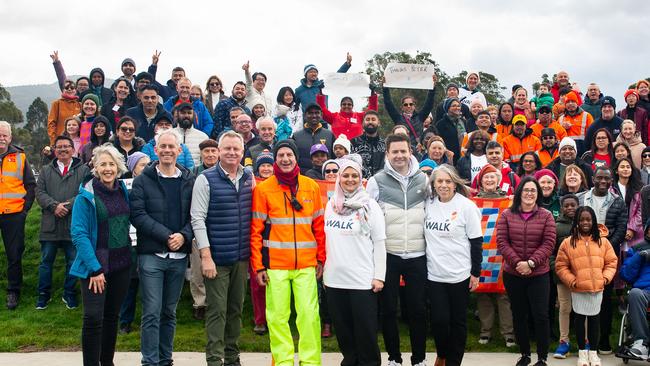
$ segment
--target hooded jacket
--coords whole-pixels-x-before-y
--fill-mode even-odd
[[[634,247],[629,249],[626,253],[625,259],[619,273],[621,277],[635,288],[638,288],[644,290],[650,290],[650,262],[646,262],[645,258],[638,253],[644,250],[650,250],[650,244],[646,238],[644,242]]]
[[[156,107],[156,114],[149,123],[144,111],[142,103],[137,105],[137,106],[130,108],[126,111],[126,115],[131,117],[137,121],[137,127],[136,136],[141,137],[143,140],[148,141],[154,137],[154,131],[156,123],[162,118],[164,117],[171,122],[173,119],[170,113],[164,109],[162,104],[158,103]]]
[[[110,89],[105,87],[105,76],[104,71],[100,68],[94,68],[90,71],[89,76],[90,82],[89,89],[91,92],[99,97],[100,104],[98,107],[99,110],[104,104],[108,104],[111,100],[113,96],[113,91]],[[94,73],[99,73],[102,77],[101,85],[97,86],[93,85],[92,81],[92,77]]]
[[[586,94],[584,98],[584,102],[581,106],[582,109],[592,115],[593,119],[596,120],[600,118],[602,113],[601,110],[602,106],[602,102],[604,97],[602,93],[599,94],[598,100],[594,103]]]
[[[541,143],[539,139],[533,135],[533,132],[531,128],[526,129],[523,136],[521,137],[514,135],[514,127],[510,135],[504,138],[501,143],[503,147],[503,159],[508,162],[513,169],[517,166],[523,154],[529,151],[537,151],[541,149]]]
[[[54,215],[55,210],[58,204],[62,203],[66,203],[66,207],[71,211],[75,200],[79,191],[79,186],[90,172],[89,168],[78,158],[72,158],[71,164],[66,175],[62,175],[57,163],[59,161],[55,158],[50,164],[43,166],[39,175],[36,190],[36,199],[42,210],[40,235],[38,240],[45,241],[71,241],[70,232],[71,214],[59,218]]]
[[[411,155],[409,171],[407,176],[403,176],[394,169],[388,160],[385,161],[384,169],[376,174],[368,180],[366,189],[369,195],[378,202],[384,213],[386,226],[386,251],[391,254],[402,256],[425,255],[424,223],[425,215],[426,188],[427,176],[420,170],[417,159]]]
[[[435,127],[437,128],[440,138],[441,136],[445,142],[445,144],[447,149],[453,152],[453,164],[455,165],[461,156],[460,142],[457,129],[447,113],[443,118],[435,123]],[[462,116],[457,122],[463,124],[464,122]]]
[[[80,114],[81,110],[81,105],[78,98],[76,97],[70,99],[62,97],[52,102],[48,116],[47,131],[50,141],[50,145],[53,145],[56,138],[64,132],[66,118]]]

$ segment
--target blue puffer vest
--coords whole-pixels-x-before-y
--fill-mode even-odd
[[[253,177],[246,169],[239,181],[239,191],[236,190],[234,185],[221,167],[218,165],[203,172],[209,182],[210,190],[210,198],[206,221],[206,225],[212,257],[216,265],[224,266],[231,265],[239,261],[249,260],[250,254],[250,234],[252,211],[252,199]]]

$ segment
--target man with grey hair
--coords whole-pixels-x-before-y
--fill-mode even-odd
[[[131,221],[137,232],[138,269],[140,278],[142,305],[141,340],[142,365],[172,365],[173,341],[176,323],[176,307],[182,291],[193,235],[190,219],[190,207],[194,178],[190,171],[177,164],[177,159],[181,151],[181,137],[176,130],[164,130],[159,133],[155,151],[160,160],[146,167],[141,174],[134,179],[130,196],[131,206]]]
[[[587,87],[587,92],[582,105],[582,109],[592,115],[594,122],[601,117],[601,112],[602,102],[604,97],[599,87],[596,83],[590,83]]]
[[[255,161],[260,153],[265,152],[273,153],[273,144],[275,143],[276,125],[273,119],[269,117],[262,117],[256,121],[256,127],[259,134],[259,143],[250,147],[251,148],[246,149],[244,159],[244,166],[249,167],[253,167]]]
[[[6,305],[9,310],[14,310],[18,305],[23,278],[22,271],[22,257],[24,250],[24,234],[26,216],[34,201],[36,181],[23,149],[12,144],[12,134],[11,125],[5,121],[0,121],[0,229],[7,257],[7,276],[8,284]]]
[[[246,289],[246,280],[248,263],[250,256],[250,234],[252,211],[252,196],[254,181],[252,174],[240,165],[244,151],[244,142],[242,137],[234,131],[226,131],[220,136],[218,144],[219,162],[215,166],[204,171],[197,177],[193,192],[191,209],[192,225],[200,252],[202,272],[205,280],[206,298],[206,331],[207,335],[206,358],[207,366],[231,366],[240,365],[238,340],[240,335],[242,310]]]

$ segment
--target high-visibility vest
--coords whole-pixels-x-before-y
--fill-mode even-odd
[[[23,152],[8,153],[1,161],[0,174],[0,214],[8,214],[22,212],[24,207],[26,192],[23,181],[24,175],[24,169],[26,157]]]
[[[586,131],[588,127],[588,118],[590,117],[589,113],[583,111],[581,121],[579,125],[575,123],[575,119],[571,118],[570,120],[573,126],[566,130],[567,136],[575,140],[584,140]],[[558,124],[562,125],[565,119],[564,113],[558,120]],[[576,131],[576,127],[580,128]]]

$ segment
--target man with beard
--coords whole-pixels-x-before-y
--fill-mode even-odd
[[[293,134],[294,139],[298,149],[298,162],[301,172],[305,173],[313,167],[311,157],[311,146],[318,144],[322,144],[326,146],[328,151],[333,151],[333,143],[335,139],[334,135],[331,131],[324,128],[321,123],[322,115],[321,107],[317,104],[310,104],[305,110],[304,118],[305,120],[305,128]]]
[[[202,131],[207,135],[214,129],[214,123],[208,110],[201,100],[191,98],[190,93],[192,83],[188,78],[183,78],[178,81],[177,88],[178,95],[170,98],[164,103],[164,107],[167,111],[171,112],[175,106],[177,106],[183,103],[190,103],[193,105],[194,117],[193,123],[195,128]]]
[[[585,175],[587,184],[591,186],[592,182],[593,171],[591,165],[578,158],[577,159],[576,142],[569,137],[566,137],[560,141],[559,148],[559,156],[550,163],[546,168],[554,172],[560,181],[562,181],[566,170],[566,167],[572,164],[576,165],[582,170]]]
[[[521,115],[514,116],[512,121],[513,127],[511,134],[503,138],[502,143],[504,150],[504,159],[509,163],[511,168],[515,170],[519,162],[522,154],[528,151],[536,151],[541,148],[541,144],[538,138],[532,135],[532,129],[526,127],[527,120],[525,116]]]
[[[200,151],[199,144],[209,137],[203,132],[193,127],[192,121],[195,120],[193,106],[191,103],[182,103],[174,108],[174,118],[177,126],[176,129],[182,137],[181,142],[186,145],[190,152],[195,166],[199,166]]]
[[[542,145],[541,149],[537,151],[537,154],[543,167],[545,167],[553,160],[558,157],[558,153],[559,154],[557,141],[556,132],[553,128],[544,128],[541,132],[541,141]]]
[[[621,117],[617,116],[615,112],[616,106],[616,102],[614,98],[610,96],[604,96],[600,104],[600,117],[596,119],[594,123],[588,128],[585,138],[585,146],[591,146],[593,138],[596,132],[597,131],[602,128],[606,128],[610,133],[614,141],[615,141],[621,131],[621,127],[623,120]]]
[[[467,149],[467,144],[472,134],[478,131],[482,131],[487,133],[489,137],[489,141],[497,141],[500,139],[494,127],[492,127],[489,112],[486,110],[481,110],[476,116],[476,124],[477,130],[471,132],[465,135],[462,142],[461,147],[461,153],[464,155]]]
[[[274,120],[269,117],[262,117],[256,121],[256,127],[259,134],[259,144],[253,145],[246,149],[244,159],[244,166],[252,168],[258,156],[263,152],[267,152],[272,153],[275,140],[276,126]]]
[[[559,117],[558,122],[567,132],[567,136],[573,139],[576,143],[577,153],[581,156],[585,151],[585,135],[587,130],[593,122],[593,117],[588,113],[584,111],[579,107],[580,101],[578,94],[573,90],[565,95],[565,109],[564,114]]]
[[[155,85],[145,85],[139,90],[140,96],[140,104],[127,110],[126,115],[136,119],[138,128],[136,135],[147,141],[151,140],[154,136],[155,122],[159,120],[163,117],[167,117],[168,120],[172,120],[171,116],[158,101],[159,101],[158,89]]]
[[[122,77],[126,79],[130,82],[132,87],[135,87],[135,74],[136,68],[135,63],[132,58],[126,58],[122,61],[121,65],[121,69],[123,74]]]
[[[376,111],[367,111],[364,116],[362,126],[364,131],[362,135],[351,140],[352,149],[351,153],[355,153],[360,155],[363,163],[362,168],[363,174],[363,178],[368,179],[384,168],[385,155],[386,151],[386,147],[384,139],[379,136],[378,130],[381,123],[379,115]]]
[[[228,98],[221,100],[217,105],[215,114],[217,119],[213,130],[210,135],[214,140],[223,132],[232,129],[232,126],[229,114],[231,110],[236,107],[242,108],[246,114],[250,115],[251,113],[250,109],[246,106],[246,100],[247,92],[245,82],[239,81],[235,83],[232,89],[232,95]]]

